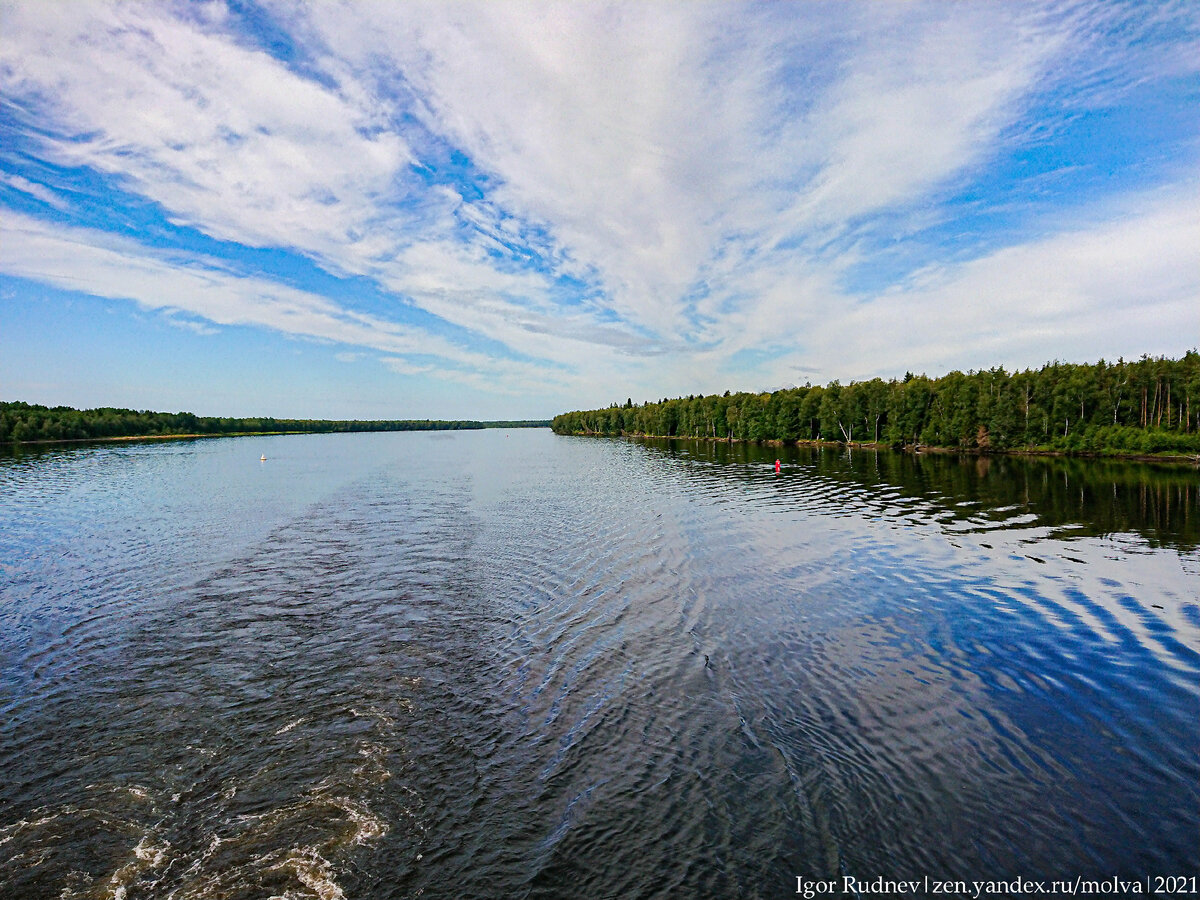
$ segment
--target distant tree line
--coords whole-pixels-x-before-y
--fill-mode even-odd
[[[487,427],[531,427],[550,423],[529,421],[497,423],[466,420],[315,420],[258,418],[201,417],[188,412],[169,413],[113,408],[79,410],[64,406],[50,407],[19,402],[0,402],[0,443],[64,440],[78,440],[141,436],[150,437],[173,435],[227,435],[257,433],[311,433],[481,429]]]
[[[1003,368],[951,373],[938,378],[907,374],[904,378],[798,387],[769,392],[680,397],[635,405],[631,399],[605,409],[569,412],[556,417],[551,426],[559,434],[638,435],[758,441],[814,441],[885,444],[900,447],[931,446],[988,451],[1040,449],[1070,452],[1200,453],[1200,355],[1194,349],[1179,359],[1144,357],[1137,361],[1087,364],[1048,363],[1039,369],[1008,373]]]

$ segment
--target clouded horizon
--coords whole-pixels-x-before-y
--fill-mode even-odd
[[[1200,344],[1200,15],[1195,3],[385,3],[0,2],[0,399],[89,407],[108,405],[226,415],[343,418],[540,418],[617,401],[986,368],[1181,354]]]

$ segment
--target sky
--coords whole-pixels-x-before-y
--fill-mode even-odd
[[[546,418],[563,411],[685,395],[983,369],[1180,354],[1200,345],[1200,4],[1193,2],[568,2],[117,2],[0,0],[0,399],[89,408],[104,405],[214,415],[343,418]]]

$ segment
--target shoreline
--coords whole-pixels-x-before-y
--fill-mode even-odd
[[[1017,448],[1001,450],[923,445],[896,445],[880,442],[854,442],[798,439],[791,441],[772,439],[757,441],[749,439],[656,435],[634,433],[570,432],[565,436],[627,438],[643,438],[659,440],[674,440],[781,447],[834,447],[902,452],[914,455],[929,454],[970,456],[975,457],[1014,456],[1107,460],[1172,464],[1187,464],[1200,469],[1200,455],[1132,453],[1118,450],[1104,451],[1068,451],[1033,448]]]
[[[216,438],[313,434],[346,433],[350,432],[272,431],[256,432],[188,433],[172,434],[124,435],[97,437],[49,439],[26,441],[11,441],[0,446],[16,447],[111,442],[194,439],[201,438]]]
[[[853,442],[799,439],[792,441],[773,439],[757,441],[749,439],[659,435],[634,433],[570,432],[563,436],[673,440],[780,447],[836,447],[854,449],[895,451],[913,454],[959,455],[976,457],[1011,456],[1088,459],[1154,463],[1185,464],[1200,468],[1200,455],[1130,453],[1117,450],[1107,451],[1068,451],[1032,448],[1018,448],[1001,450],[923,445],[896,445],[880,442]],[[183,440],[217,438],[319,434],[360,433],[335,431],[264,431],[258,432],[187,433],[173,434],[131,435],[8,442],[7,447],[43,447],[53,445],[145,441]],[[488,430],[484,429],[453,429],[458,430]],[[414,429],[424,431],[443,429]]]
[[[121,435],[98,437],[43,439],[35,440],[0,442],[0,448],[43,446],[63,444],[77,444],[140,441],[171,440],[267,436],[368,433],[440,432],[465,431],[484,431],[502,428],[548,428],[548,425],[496,425],[486,424],[479,428],[430,428],[396,429],[328,430],[315,431],[297,430],[224,432],[132,435]]]

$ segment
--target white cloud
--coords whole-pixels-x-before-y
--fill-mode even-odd
[[[785,233],[815,227],[844,227],[863,214],[914,202],[995,151],[999,134],[1018,117],[1020,99],[1031,89],[1067,36],[994,7],[960,6],[950,16],[946,7],[915,13],[898,6],[880,4],[867,8],[871,17],[843,76],[813,112],[809,137],[821,148],[825,158],[820,170],[783,217]]]
[[[147,309],[164,311],[172,323],[194,328],[197,323],[177,314],[196,317],[223,326],[250,325],[268,328],[289,335],[366,348],[391,354],[407,354],[440,359],[445,371],[463,370],[481,375],[478,385],[487,386],[489,377],[495,380],[494,388],[508,389],[508,381],[524,384],[543,382],[546,373],[537,365],[490,357],[464,348],[421,329],[348,310],[320,296],[260,278],[241,277],[212,260],[153,251],[130,240],[87,229],[56,228],[21,214],[6,213],[0,225],[0,272],[100,297],[132,300]]]
[[[335,57],[369,78],[390,66],[420,93],[425,120],[497,179],[490,200],[521,220],[544,225],[555,241],[562,270],[593,275],[602,282],[606,307],[666,342],[727,340],[760,300],[742,288],[760,272],[783,273],[818,265],[812,254],[861,215],[915,202],[984,158],[1019,111],[1017,101],[1032,86],[1064,39],[1062,32],[1002,7],[887,6],[766,8],[699,5],[438,4],[309,6],[305,25]]]
[[[168,6],[96,4],[18,4],[6,11],[6,35],[0,85],[7,95],[38,105],[45,151],[55,163],[88,166],[116,176],[129,188],[161,204],[174,219],[220,239],[253,245],[295,247],[334,267],[353,271],[382,248],[365,235],[372,224],[395,211],[386,208],[410,154],[402,138],[386,126],[386,113],[368,99],[297,76],[267,54],[241,46],[228,36],[173,17]]]
[[[577,309],[563,313],[548,298],[547,278],[489,259],[480,240],[490,230],[483,204],[469,206],[447,189],[424,190],[407,169],[412,156],[393,119],[402,111],[391,98],[373,92],[335,59],[324,60],[337,79],[334,88],[296,74],[263,52],[246,48],[231,35],[171,17],[165,8],[118,4],[78,6],[85,15],[63,15],[61,9],[19,5],[12,11],[12,40],[2,74],[5,90],[41,104],[53,132],[42,140],[53,162],[86,165],[119,176],[126,186],[160,203],[174,220],[226,241],[298,249],[335,273],[365,274],[456,325],[476,331],[519,352],[564,362],[578,354],[551,339],[570,335],[628,347],[636,343],[627,330],[591,322]],[[475,245],[465,244],[455,235],[461,219],[478,228]]]
[[[29,180],[19,175],[0,172],[0,183],[3,183],[16,190],[26,194],[60,211],[70,211],[70,206],[64,199],[44,185]]]
[[[1172,197],[1144,197],[1141,206],[1105,221],[1067,230],[1034,242],[1008,247],[960,266],[939,266],[874,300],[823,320],[812,335],[810,361],[815,361],[825,377],[893,377],[904,369],[939,374],[949,370],[1005,365],[1011,368],[1035,367],[1054,359],[1077,362],[1146,354],[1178,355],[1200,345],[1200,188],[1194,182]]]
[[[563,270],[602,277],[612,309],[662,335],[681,333],[687,324],[679,317],[681,300],[713,253],[720,232],[708,220],[750,176],[746,163],[762,145],[760,131],[748,117],[754,108],[755,75],[738,77],[734,64],[725,72],[705,72],[706,45],[718,37],[722,25],[709,7],[530,6],[490,4],[481,6],[376,6],[367,17],[354,16],[355,7],[313,7],[322,34],[335,52],[376,65],[385,58],[419,89],[427,105],[426,121],[499,179],[492,199],[521,220],[546,225],[554,235]],[[744,86],[735,96],[722,81],[730,75]]]
[[[418,375],[427,373],[433,371],[434,367],[430,365],[419,365],[401,357],[384,357],[381,361],[389,368],[399,374],[406,375]]]
[[[206,336],[219,334],[220,330],[205,322],[183,317],[180,310],[174,309],[167,309],[163,317],[168,324],[181,329],[186,330],[198,335]]]

